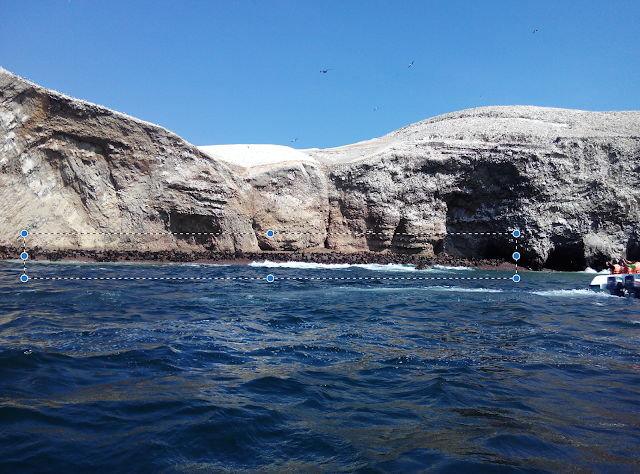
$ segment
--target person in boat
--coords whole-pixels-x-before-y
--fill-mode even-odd
[[[619,274],[623,273],[623,266],[615,262],[615,259],[614,261],[606,263],[606,267],[610,270],[610,274]]]
[[[625,274],[628,273],[628,268],[625,263],[624,260],[624,258],[620,258],[619,260],[618,258],[617,264],[619,265],[620,271],[619,273]]]
[[[640,262],[630,262],[625,259],[621,259],[626,267],[628,268],[628,273],[640,273]]]
[[[609,270],[611,274],[619,274],[636,273],[640,273],[640,262],[630,262],[624,258],[620,258],[617,262],[615,260],[611,262],[607,262],[606,266]]]

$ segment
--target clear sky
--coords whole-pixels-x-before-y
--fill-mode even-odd
[[[589,110],[640,110],[640,3],[636,0],[494,0],[366,0],[228,0],[204,1],[178,0],[0,0],[0,66],[44,86],[164,126],[196,145],[244,143],[269,143],[305,148],[339,146],[381,136],[403,126],[447,112],[488,105],[533,105]]]

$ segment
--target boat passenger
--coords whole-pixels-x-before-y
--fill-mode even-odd
[[[619,274],[623,273],[623,267],[619,264],[614,261],[612,262],[607,262],[606,265],[610,272],[610,274]]]
[[[623,259],[625,264],[629,270],[628,272],[631,273],[640,273],[640,262],[630,262],[625,259]]]
[[[620,273],[625,274],[629,273],[629,270],[628,263],[625,258],[620,258],[618,261],[619,266],[620,264],[621,269]]]

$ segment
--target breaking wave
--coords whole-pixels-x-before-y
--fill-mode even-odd
[[[534,291],[530,293],[541,296],[558,297],[602,297],[606,298],[613,296],[605,292],[597,292],[592,290],[586,289],[572,289],[568,290],[564,289],[557,290],[552,290]]]
[[[357,268],[374,271],[393,272],[410,272],[417,271],[414,265],[386,264],[330,264],[306,262],[274,262],[267,260],[263,262],[253,262],[248,265],[254,267],[302,269],[331,270],[336,270],[353,269]]]
[[[439,291],[466,292],[479,293],[501,293],[504,291],[499,289],[483,288],[468,288],[456,286],[429,286],[424,288],[428,290]]]
[[[446,271],[471,271],[475,270],[475,269],[471,267],[459,266],[450,266],[438,265],[434,265],[430,267],[431,270]]]

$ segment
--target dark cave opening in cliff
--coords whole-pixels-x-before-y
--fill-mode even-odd
[[[580,242],[573,242],[557,243],[555,247],[548,256],[546,261],[544,267],[551,270],[564,271],[582,271],[587,267],[584,252],[584,244],[581,240]]]
[[[632,234],[629,238],[627,242],[626,251],[626,258],[631,261],[640,261],[640,237],[636,234]]]
[[[517,250],[513,242],[507,239],[506,240],[495,238],[488,241],[485,248],[484,253],[480,258],[503,260],[507,262],[516,264],[514,259],[513,261],[513,253]],[[518,263],[520,264],[524,263],[521,259]]]
[[[213,236],[217,235],[221,232],[221,228],[215,216],[207,215],[190,214],[175,212],[167,212],[163,210],[159,212],[161,218],[165,223],[165,228],[174,235],[176,239],[184,240],[190,243],[204,246],[210,250],[214,250],[213,243]]]

